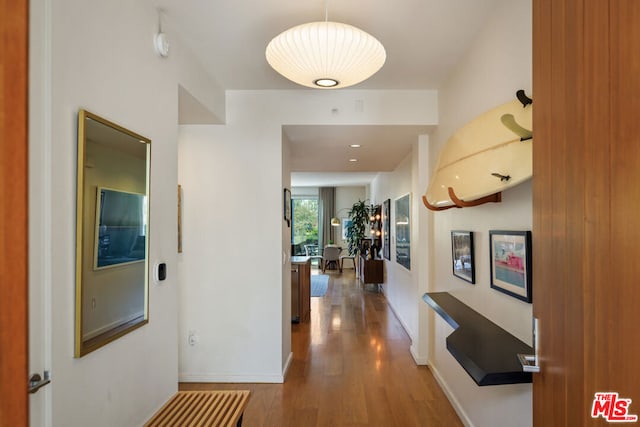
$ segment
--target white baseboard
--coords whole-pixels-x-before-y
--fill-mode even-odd
[[[438,383],[452,405],[462,422],[466,427],[475,427],[471,421],[466,413],[460,403],[450,389],[448,385],[441,375],[437,369],[433,364],[429,363],[429,367]]]
[[[391,301],[387,298],[386,294],[385,293],[385,298],[387,302],[388,305],[393,312],[395,316],[399,321],[401,325],[407,334],[410,338],[413,343],[414,339],[411,329],[405,324],[405,323],[394,307]]]
[[[293,359],[293,352],[290,352],[288,356],[287,360],[283,369],[283,373],[282,375],[283,379],[283,383],[287,375],[288,371]]]
[[[420,357],[419,358],[418,353],[413,344],[410,347],[410,352],[414,360],[417,365],[426,365],[430,364],[427,362],[429,362],[427,357]]]
[[[205,373],[191,374],[193,373],[181,373],[179,376],[179,381],[187,383],[191,382],[216,383],[284,383],[284,378],[283,374],[264,375],[258,374],[237,374],[231,375],[227,374]]]
[[[411,355],[417,365],[428,365],[428,358],[424,357],[419,357],[417,352],[413,345],[414,340],[415,341],[410,329],[408,327],[395,309],[391,301],[385,296],[386,301],[387,299],[387,303],[390,308],[411,340],[412,344],[409,349]]]

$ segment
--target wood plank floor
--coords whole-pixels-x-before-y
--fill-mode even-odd
[[[361,284],[356,281],[352,270],[346,269],[342,274],[326,271],[331,276],[326,296],[311,298],[311,322],[292,326],[292,342],[293,360],[284,384],[207,384],[181,383],[179,390],[208,390],[251,389],[251,397],[244,415],[243,426],[303,427],[320,426],[378,426],[382,427],[437,426],[462,426],[461,422],[427,367],[416,366],[409,352],[410,340],[383,296],[370,287],[363,290]]]

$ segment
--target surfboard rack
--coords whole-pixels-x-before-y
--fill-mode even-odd
[[[443,206],[436,206],[429,203],[425,195],[422,196],[423,203],[427,209],[434,211],[441,211],[453,208],[460,208],[478,206],[487,203],[501,203],[501,192],[499,192],[470,201],[465,201],[458,198],[453,188],[449,186],[448,191],[449,196],[453,203],[453,205]]]
[[[459,208],[461,207],[456,205],[442,206],[435,206],[430,204],[427,199],[425,195],[423,195],[422,198],[423,203],[427,209],[434,211],[439,211],[446,210],[452,208]]]
[[[523,107],[523,108],[530,104],[532,104],[533,100],[526,95],[524,90],[522,89],[521,89],[516,92],[516,98],[522,103]]]
[[[503,114],[500,119],[503,125],[508,129],[520,137],[520,142],[526,141],[532,139],[532,131],[525,128],[519,125],[514,118],[513,114]]]
[[[487,203],[501,203],[501,191],[475,200],[469,201],[464,201],[458,198],[455,193],[454,189],[452,187],[448,187],[448,192],[449,196],[455,205],[459,207],[471,207],[481,205]]]

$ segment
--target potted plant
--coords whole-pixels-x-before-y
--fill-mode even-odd
[[[348,226],[346,232],[348,244],[348,251],[351,256],[355,256],[359,249],[359,244],[363,238],[367,237],[367,231],[370,218],[370,207],[363,201],[359,200],[358,202],[354,203],[351,209],[348,213],[351,222]]]

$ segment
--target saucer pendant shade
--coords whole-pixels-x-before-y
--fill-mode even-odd
[[[334,22],[323,21],[304,24],[292,28],[276,36],[266,47],[266,58],[271,67],[286,78],[301,85],[313,88],[342,88],[354,85],[363,81],[375,74],[383,65],[386,59],[385,49],[379,41],[369,34],[353,26]]]

